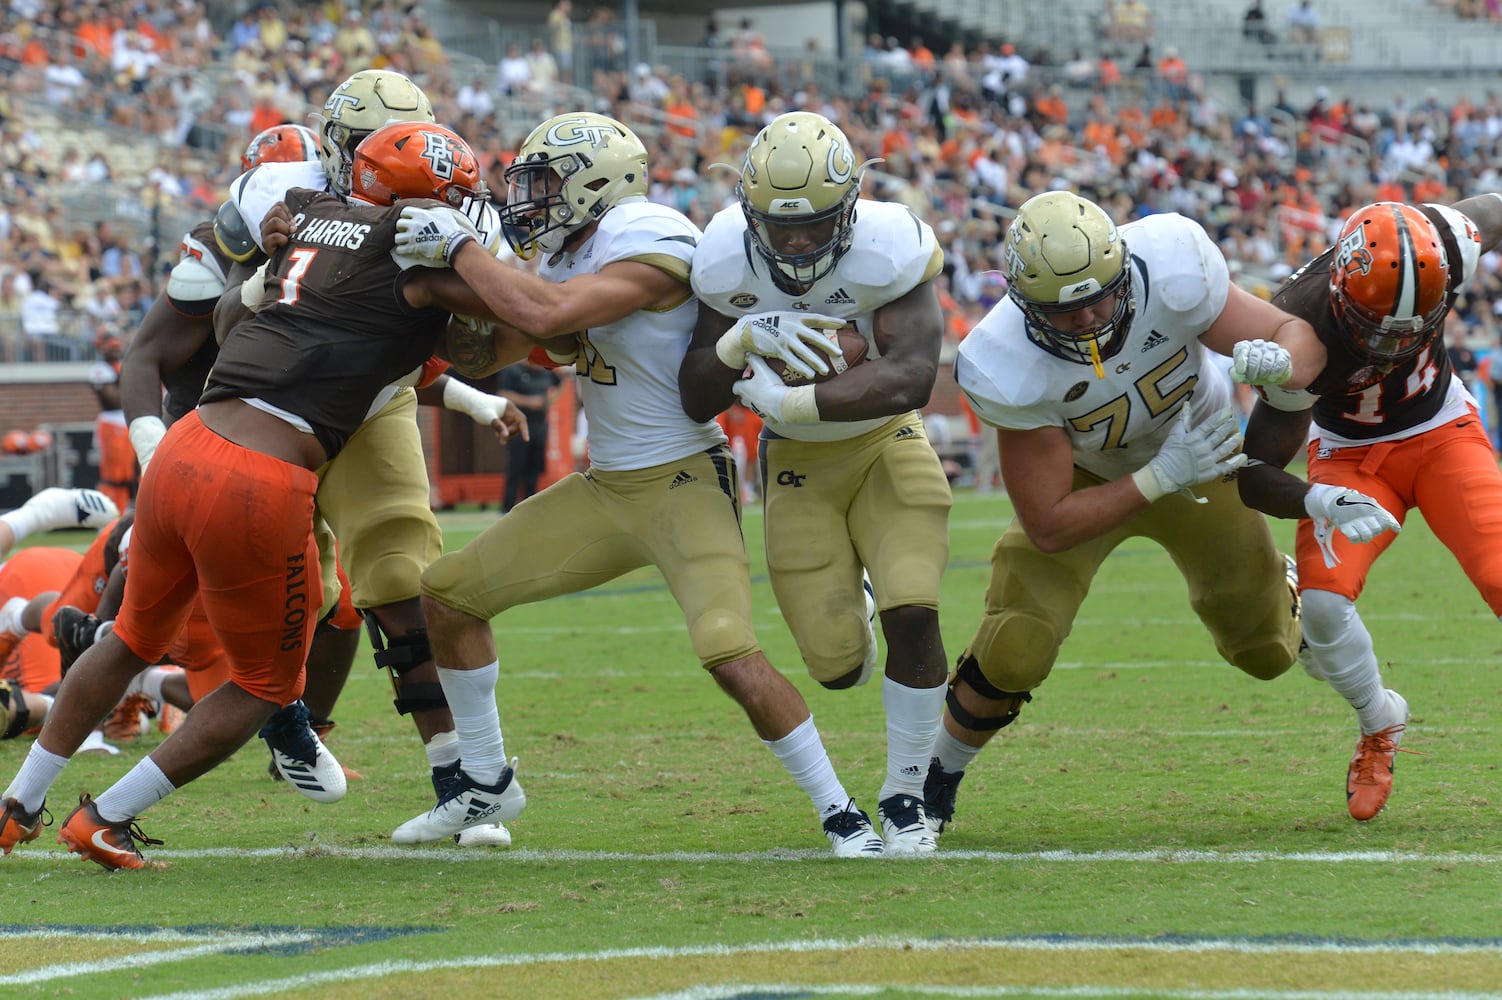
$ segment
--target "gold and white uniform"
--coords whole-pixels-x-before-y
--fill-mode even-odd
[[[539,274],[558,283],[623,260],[650,264],[683,281],[683,301],[663,311],[643,310],[580,334],[582,348],[576,366],[581,404],[588,419],[590,470],[568,476],[521,503],[464,548],[439,558],[423,575],[423,592],[449,606],[486,620],[511,607],[588,589],[642,566],[657,565],[683,611],[694,651],[706,669],[743,657],[759,649],[751,625],[749,565],[740,530],[739,488],[726,437],[716,422],[692,422],[682,410],[677,375],[696,323],[697,307],[688,285],[689,267],[701,232],[681,213],[634,196],[619,201],[601,217],[597,230],[580,247],[547,260]]]
[[[1162,214],[1125,225],[1119,230],[1129,253],[1135,314],[1120,351],[1104,361],[1105,378],[1097,378],[1093,368],[1054,356],[1028,339],[1024,314],[1009,298],[999,302],[961,343],[955,367],[957,381],[979,418],[991,426],[1018,430],[1064,428],[1073,445],[1076,490],[1135,473],[1155,456],[1184,405],[1197,423],[1231,403],[1231,384],[1199,339],[1220,314],[1228,298],[1230,278],[1226,263],[1201,226],[1178,214]],[[1176,494],[1161,498],[1129,523],[1053,556],[1038,551],[1015,520],[994,547],[985,616],[970,649],[988,680],[1004,692],[1029,692],[1046,678],[1101,562],[1125,537],[1150,537],[1170,552],[1186,577],[1192,606],[1211,633],[1221,656],[1247,673],[1264,679],[1279,675],[1293,663],[1301,634],[1285,581],[1284,564],[1262,515],[1241,505],[1234,480],[1194,487],[1206,505]]]
[[[865,566],[881,610],[907,606],[938,607],[939,582],[948,557],[948,514],[952,501],[948,483],[916,411],[870,420],[789,425],[767,421],[760,458],[766,491],[765,535],[769,573],[777,600],[812,677],[821,682],[840,678],[861,662],[865,650],[866,616],[860,579]],[[879,356],[871,331],[875,312],[940,273],[944,257],[931,228],[902,205],[860,199],[856,209],[851,247],[830,271],[801,296],[784,293],[773,282],[747,239],[745,216],[738,205],[723,209],[710,221],[693,262],[694,294],[714,309],[730,318],[785,309],[850,319],[871,342],[869,358]]]

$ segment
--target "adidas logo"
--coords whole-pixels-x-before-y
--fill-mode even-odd
[[[843,288],[839,288],[824,300],[825,304],[854,304],[854,300]]]
[[[669,485],[669,490],[698,481],[695,477],[685,471],[679,471]]]
[[[900,440],[917,436],[917,430],[909,426],[905,426],[898,429],[894,435],[894,440]]]
[[[1167,343],[1169,338],[1155,330],[1149,333],[1149,335],[1139,353],[1146,353]]]

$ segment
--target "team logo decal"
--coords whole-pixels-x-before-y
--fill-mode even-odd
[[[754,294],[746,292],[742,292],[731,296],[728,301],[731,306],[743,309],[749,308],[755,305],[760,299]]]
[[[1366,245],[1365,224],[1356,229],[1337,245],[1335,260],[1335,267],[1343,271],[1349,276],[1369,274],[1372,268],[1372,256]]]
[[[424,132],[425,147],[421,155],[429,164],[434,176],[441,180],[453,180],[455,167],[454,152],[447,137],[441,134],[430,132]]]
[[[591,146],[599,146],[606,137],[620,134],[618,130],[608,125],[592,124],[585,118],[560,121],[549,129],[546,140],[550,145],[565,146],[580,144],[587,144]]]
[[[847,182],[853,174],[854,162],[851,152],[842,144],[838,142],[832,142],[829,149],[827,159],[827,170],[831,180],[840,184]]]
[[[1066,393],[1063,401],[1067,403],[1073,402],[1079,399],[1088,391],[1089,385],[1087,382],[1081,381],[1072,386]]]

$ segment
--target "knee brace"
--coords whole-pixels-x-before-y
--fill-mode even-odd
[[[30,720],[30,712],[25,701],[25,694],[19,683],[10,679],[0,680],[0,722],[3,722],[3,732],[0,732],[0,739],[8,740],[16,737],[27,730]]]
[[[375,614],[366,614],[364,619],[374,650],[374,660],[377,667],[386,669],[390,677],[395,697],[393,704],[399,715],[405,715],[417,711],[432,711],[449,707],[440,684],[429,682],[404,681],[404,675],[433,658],[426,631],[422,628],[400,636],[386,636]]]
[[[1016,719],[1022,705],[1032,700],[1030,692],[1008,692],[997,688],[988,681],[981,671],[977,659],[967,651],[960,657],[955,670],[951,675],[946,694],[946,704],[951,715],[963,727],[972,731],[995,731],[1008,725]],[[1011,702],[1010,709],[1000,715],[981,717],[973,714],[961,704],[955,688],[962,681],[982,697],[992,700]]]

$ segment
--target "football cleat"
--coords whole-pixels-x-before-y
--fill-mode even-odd
[[[45,808],[45,803],[34,812],[28,814],[17,799],[7,798],[0,809],[0,854],[8,855],[17,845],[35,840],[38,836],[42,827],[51,823],[52,818]]]
[[[274,713],[258,733],[271,751],[273,765],[281,777],[300,793],[316,802],[325,803],[337,802],[345,796],[347,785],[344,770],[313,730],[307,706],[300,699]]]
[[[149,720],[156,716],[157,706],[144,694],[132,694],[122,698],[106,719],[103,726],[103,734],[107,740],[117,743],[137,740],[149,727]]]
[[[1385,691],[1390,717],[1398,720],[1373,733],[1360,735],[1348,772],[1347,788],[1348,810],[1353,819],[1364,821],[1374,818],[1384,807],[1391,793],[1396,752],[1417,753],[1399,747],[1409,716],[1409,710],[1405,699],[1396,692],[1389,690]]]
[[[52,530],[70,528],[100,528],[119,516],[119,511],[115,503],[104,494],[94,489],[50,487],[40,491],[28,500],[24,506],[37,514],[39,530]]]
[[[460,847],[479,847],[484,846],[509,847],[513,841],[510,832],[501,822],[492,824],[483,824],[465,829],[454,835],[455,844]]]
[[[924,786],[924,811],[927,828],[936,839],[953,817],[958,786],[964,776],[964,771],[947,772],[941,767],[937,758],[932,758]]]
[[[51,622],[55,640],[59,650],[61,675],[65,676],[80,655],[93,645],[100,623],[99,619],[71,605],[62,605],[54,614]]]
[[[66,819],[59,833],[58,842],[66,846],[68,850],[109,870],[143,868],[147,862],[135,844],[159,845],[164,842],[145,836],[133,818],[116,822],[103,820],[89,793],[80,795],[80,804]]]
[[[878,808],[886,855],[918,855],[932,853],[936,848],[936,840],[929,828],[925,814],[923,801],[910,795],[898,794],[879,801]]]
[[[491,825],[516,818],[526,805],[526,796],[515,776],[517,758],[513,758],[510,765],[503,770],[496,784],[487,786],[477,783],[464,772],[459,764],[434,769],[434,783],[439,795],[438,803],[431,810],[404,823],[393,832],[392,841],[402,844],[428,843],[453,837],[470,828],[482,825]]]
[[[835,858],[881,857],[885,850],[884,842],[875,830],[867,814],[856,806],[853,799],[848,801],[844,809],[823,820],[823,829],[830,842]]]

